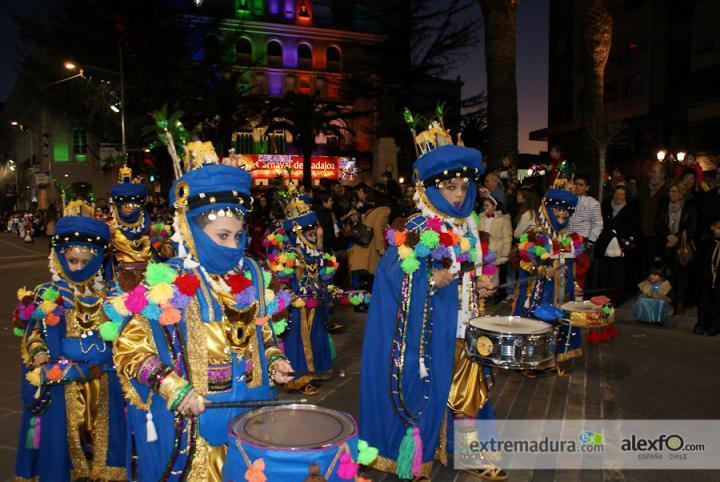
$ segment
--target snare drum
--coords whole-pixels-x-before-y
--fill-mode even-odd
[[[518,369],[539,369],[554,366],[555,344],[553,327],[546,323],[532,319],[510,316],[488,316],[473,319],[469,321],[465,339],[465,351],[469,359],[488,365],[501,368]]]
[[[321,474],[327,481],[341,482],[337,474],[342,453],[349,452],[353,461],[357,461],[357,451],[358,434],[356,422],[349,414],[309,404],[295,404],[282,406],[265,407],[248,412],[234,419],[231,423],[228,444],[228,451],[223,470],[223,481],[245,481],[245,473],[255,461],[262,458],[265,466],[264,473],[269,482],[302,482],[307,478],[309,466],[314,462],[318,464]]]
[[[607,315],[603,312],[603,306],[592,303],[591,301],[586,300],[584,301],[572,301],[564,303],[561,307],[561,309],[570,313],[570,322],[573,327],[580,328],[599,328],[607,326],[614,322],[614,311]]]

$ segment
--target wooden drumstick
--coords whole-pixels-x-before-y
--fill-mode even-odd
[[[308,399],[290,400],[273,400],[269,399],[267,400],[250,400],[236,401],[214,402],[206,400],[205,405],[206,409],[215,408],[261,408],[267,406],[277,406],[307,403]]]

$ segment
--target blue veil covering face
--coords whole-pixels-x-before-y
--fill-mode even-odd
[[[429,152],[420,157],[413,165],[416,180],[420,181],[423,185],[425,195],[433,207],[445,215],[456,218],[466,218],[472,214],[477,196],[476,180],[485,171],[482,162],[482,154],[475,149],[452,145],[445,145]],[[452,206],[442,195],[438,186],[444,181],[457,178],[468,181],[468,192],[462,206]]]
[[[108,225],[103,222],[90,218],[74,216],[65,216],[58,221],[55,234],[52,239],[52,249],[60,266],[59,275],[70,281],[77,283],[85,282],[97,274],[103,264],[105,251],[109,242],[110,234]],[[81,270],[71,271],[67,261],[65,253],[74,246],[82,247],[93,250],[93,256]]]
[[[578,198],[575,194],[563,189],[549,189],[547,192],[543,201],[544,213],[551,225],[552,229],[556,232],[561,231],[567,227],[570,215],[572,215],[578,202]],[[568,212],[569,216],[563,221],[559,220],[552,209],[559,209]]]
[[[239,265],[243,257],[247,243],[247,233],[243,232],[236,248],[222,246],[214,242],[203,230],[198,221],[199,216],[211,212],[217,217],[223,217],[228,211],[237,218],[245,216],[251,207],[250,189],[251,175],[241,168],[225,165],[207,165],[199,169],[187,173],[176,182],[171,194],[171,204],[185,206],[176,215],[183,246],[179,251],[181,257],[192,258],[211,274],[225,274]],[[181,226],[187,222],[187,232]]]
[[[114,214],[121,224],[121,228],[137,223],[141,216],[144,215],[142,229],[134,230],[122,229],[128,239],[134,240],[139,238],[148,231],[150,223],[150,218],[145,208],[148,192],[146,185],[127,182],[113,185],[110,191],[110,195],[113,201],[114,207]],[[133,204],[137,206],[129,215],[123,214],[122,207],[126,204]]]

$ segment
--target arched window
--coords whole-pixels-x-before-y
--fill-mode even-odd
[[[282,66],[283,48],[279,41],[273,40],[268,43],[267,48],[268,65],[275,66]]]
[[[252,46],[250,41],[245,38],[240,38],[236,43],[236,59],[238,64],[247,65],[252,62]]]
[[[305,69],[312,69],[312,51],[311,47],[307,44],[303,43],[303,44],[298,45],[297,51],[298,61],[298,67]]]
[[[333,46],[329,46],[326,51],[327,69],[330,71],[338,72],[342,70],[342,61],[340,51],[337,47]]]
[[[221,49],[220,40],[216,37],[212,35],[207,35],[204,40],[204,60],[210,63],[215,64],[220,62],[221,56]]]

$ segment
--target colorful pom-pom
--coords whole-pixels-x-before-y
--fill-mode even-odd
[[[60,317],[55,314],[51,312],[47,314],[44,321],[47,326],[56,326],[60,321]]]
[[[187,296],[194,296],[199,288],[200,286],[200,279],[193,274],[186,274],[177,277],[174,283],[177,287],[179,292]]]
[[[409,256],[401,262],[401,269],[407,274],[411,274],[415,272],[419,268],[420,264],[419,260],[414,256]]]
[[[54,302],[58,299],[60,295],[59,291],[52,287],[48,287],[42,294],[41,297],[43,300],[48,301]]]
[[[146,295],[146,291],[144,286],[139,285],[129,293],[125,301],[125,307],[129,312],[133,314],[137,314],[141,312],[143,308],[147,305],[148,301]]]
[[[181,312],[177,309],[170,306],[163,309],[163,311],[158,320],[161,325],[171,325],[176,324],[180,321],[182,317]]]
[[[161,305],[166,303],[172,299],[174,292],[174,284],[160,283],[152,286],[149,290],[147,294],[147,299],[152,302]]]
[[[150,262],[147,266],[145,277],[146,283],[150,286],[154,286],[161,283],[173,283],[177,277],[177,273],[175,269],[169,265]]]
[[[119,334],[122,323],[110,322],[111,321],[100,324],[99,329],[100,337],[104,340],[108,342],[112,342],[116,339]]]
[[[438,246],[440,237],[436,231],[428,230],[424,230],[420,236],[420,242],[430,249],[434,249]]]

